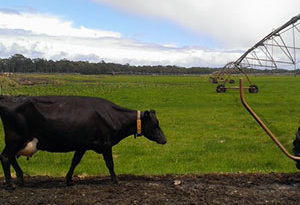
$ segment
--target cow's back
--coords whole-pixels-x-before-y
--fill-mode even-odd
[[[71,151],[81,147],[89,148],[94,144],[104,144],[111,140],[110,138],[118,128],[123,120],[120,118],[125,117],[120,114],[130,110],[121,107],[109,101],[100,98],[69,96],[35,96],[33,97],[8,97],[4,100],[0,98],[0,102],[12,107],[19,107],[29,102],[30,106],[26,107],[29,108],[21,113],[26,119],[30,134],[31,137],[37,137],[39,140],[39,149],[57,152]],[[34,112],[27,110],[33,108]]]
[[[105,143],[109,131],[111,131],[110,125],[107,121],[111,117],[105,117],[110,111],[112,109],[113,103],[103,99],[97,98],[65,96],[42,96],[40,97],[34,97],[33,99],[38,110],[44,116],[44,120],[36,127],[34,131],[38,132],[42,139],[41,144],[47,144],[49,152],[49,147],[55,151],[57,147],[57,142],[61,141],[65,144],[61,146],[67,149],[72,149],[77,146],[81,147],[84,146],[90,147],[96,141],[99,143]],[[49,145],[53,144],[53,146]]]

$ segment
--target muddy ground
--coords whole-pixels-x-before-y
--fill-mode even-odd
[[[109,178],[105,176],[97,177],[88,177],[84,178],[74,177],[74,186],[65,186],[63,178],[53,178],[45,176],[25,177],[25,183],[24,187],[18,187],[13,191],[4,190],[4,183],[0,185],[0,205],[13,204],[28,204],[32,205],[39,204],[56,204],[60,205],[69,204],[79,204],[77,205],[91,204],[95,205],[100,204],[154,204],[158,205],[165,204],[285,204],[300,204],[300,173],[296,174],[213,174],[192,176],[188,175],[184,176],[180,175],[154,176],[131,176],[127,175],[119,176],[120,185],[112,185]]]

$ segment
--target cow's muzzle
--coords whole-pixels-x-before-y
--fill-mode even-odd
[[[161,137],[155,141],[159,144],[162,144],[163,145],[167,143],[167,141],[165,137],[163,137],[165,136]]]

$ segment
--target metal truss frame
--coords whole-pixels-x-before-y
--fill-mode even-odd
[[[300,53],[300,14],[295,16],[288,21],[284,24],[271,32],[249,49],[241,56],[235,61],[227,63],[224,67],[210,76],[211,82],[221,84],[225,84],[229,82],[233,82],[232,75],[237,74],[244,74],[249,84],[252,84],[245,70],[247,68],[282,69],[291,68],[296,71],[296,70],[300,69],[300,59],[299,61]]]

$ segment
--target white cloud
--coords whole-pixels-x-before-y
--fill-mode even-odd
[[[42,57],[48,59],[52,59],[56,60],[64,58],[75,60],[88,60],[93,62],[97,62],[103,60],[109,62],[114,62],[123,64],[128,63],[134,65],[140,65],[144,64],[153,65],[164,65],[193,66],[221,66],[226,62],[231,59],[237,58],[240,54],[239,52],[235,53],[228,53],[221,51],[214,51],[204,50],[200,48],[187,47],[179,48],[169,47],[158,45],[141,43],[130,39],[114,38],[93,38],[63,37],[56,37],[44,35],[35,35],[26,33],[10,31],[9,36],[7,32],[0,31],[0,45],[1,49],[0,54],[3,57],[16,53],[20,53],[26,56],[33,57]]]
[[[65,21],[58,17],[54,16],[30,13],[7,12],[0,9],[0,57],[7,57],[16,53],[20,53],[27,57],[52,59],[56,60],[64,58],[72,60],[87,60],[93,62],[105,61],[125,64],[128,63],[134,65],[173,65],[190,67],[191,66],[222,66],[228,61],[235,59],[241,55],[240,51],[234,52],[227,52],[223,50],[209,50],[197,47],[177,47],[176,44],[162,45],[148,43],[144,43],[131,39],[122,38],[121,34],[116,32],[110,31],[97,30],[81,27],[76,29],[70,21]]]
[[[3,29],[10,29],[8,30],[18,29],[32,32],[34,34],[43,34],[51,36],[62,36],[81,37],[94,38],[107,37],[111,37],[120,38],[121,34],[116,32],[99,30],[85,28],[83,25],[79,28],[75,28],[72,26],[72,22],[68,21],[64,21],[54,16],[38,14],[30,13],[20,13],[9,11],[11,12],[0,10],[0,28]]]
[[[125,11],[152,18],[161,18],[173,21],[183,27],[200,34],[204,34],[214,38],[218,43],[218,47],[229,48],[248,48],[261,39],[275,28],[286,22],[292,17],[299,14],[300,0],[183,0],[153,0],[149,1],[133,0],[94,0],[92,1],[103,3]]]

